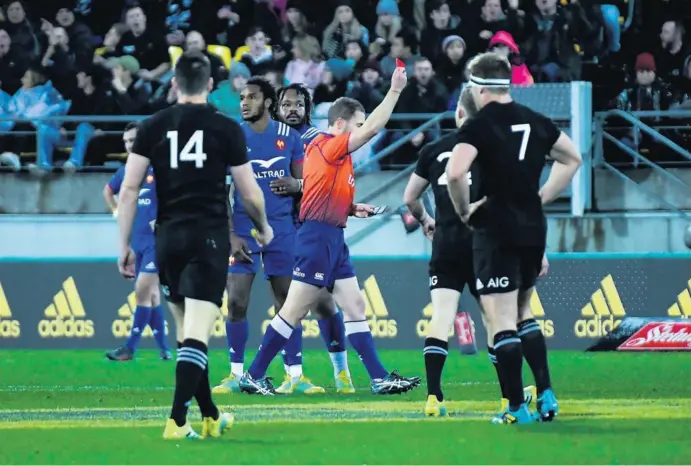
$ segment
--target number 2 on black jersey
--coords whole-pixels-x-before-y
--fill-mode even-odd
[[[179,135],[178,131],[168,131],[166,135],[169,141],[170,149],[170,169],[177,169],[180,162],[194,162],[197,169],[203,168],[204,163],[207,159],[207,156],[203,149],[204,132],[197,129],[179,152]]]
[[[448,185],[448,178],[445,169],[448,158],[452,155],[452,152],[443,152],[437,156],[436,161],[444,165],[444,173],[438,177],[437,184],[440,186],[444,186]],[[468,179],[469,185],[472,185],[472,180],[470,171],[468,173]]]

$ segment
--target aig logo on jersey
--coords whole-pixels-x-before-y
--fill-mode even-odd
[[[486,288],[489,289],[506,289],[509,285],[509,281],[508,277],[495,277],[489,279],[485,285],[480,279],[476,279],[476,288],[478,291]]]

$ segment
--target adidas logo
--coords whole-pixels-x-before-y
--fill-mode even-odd
[[[535,288],[530,300],[531,311],[542,331],[545,338],[550,338],[554,336],[555,332],[554,324],[553,320],[545,318],[546,314],[537,291]]]
[[[41,320],[38,325],[38,329],[39,335],[43,338],[60,338],[64,337],[91,338],[94,334],[94,328],[93,321],[86,319],[86,314],[80,297],[73,278],[71,276],[63,282],[61,290],[54,296],[53,301],[44,311],[44,315],[46,319]]]
[[[416,326],[416,334],[421,338],[426,338],[428,330],[429,323],[432,317],[433,313],[433,307],[431,303],[429,303],[423,308],[422,313],[423,318],[417,321]],[[449,337],[452,337],[454,334],[454,328],[452,327],[449,332]]]
[[[689,291],[691,288],[691,279],[687,283],[687,288],[677,295],[677,302],[668,308],[667,313],[670,317],[678,317],[687,318],[691,317],[691,294]]]
[[[114,337],[119,338],[124,338],[129,336],[132,329],[134,313],[136,309],[136,295],[134,291],[127,296],[127,302],[118,309],[118,319],[114,320],[111,326],[111,330]],[[147,325],[142,335],[144,337],[152,337],[154,332]],[[168,336],[168,324],[166,320],[165,325],[165,332]]]
[[[224,291],[221,307],[220,309],[221,313],[214,323],[211,333],[213,337],[220,338],[225,337],[226,333],[225,326],[225,321],[228,315],[228,295],[227,291]]]
[[[389,314],[382,294],[374,275],[370,275],[364,282],[364,285],[361,291],[362,296],[365,302],[365,315],[373,336],[381,338],[394,338],[398,335],[397,321],[389,318]]]
[[[600,283],[600,288],[594,293],[591,296],[590,302],[581,309],[581,314],[584,318],[576,321],[574,328],[575,335],[580,338],[595,338],[604,336],[618,326],[621,322],[621,318],[626,316],[625,310],[611,275],[607,275]]]
[[[21,333],[20,325],[19,321],[12,319],[12,313],[7,300],[2,284],[0,282],[0,339],[5,338],[19,338]]]

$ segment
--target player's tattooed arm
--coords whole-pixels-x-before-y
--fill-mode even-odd
[[[403,199],[411,214],[423,227],[423,231],[426,236],[430,238],[433,234],[435,226],[435,222],[433,218],[428,215],[423,204],[420,199],[429,185],[429,181],[413,172],[404,192]]]

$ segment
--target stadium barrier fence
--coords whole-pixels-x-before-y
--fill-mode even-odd
[[[552,349],[585,350],[621,322],[624,317],[691,317],[691,255],[664,255],[554,254],[548,277],[539,283],[531,301],[532,310]],[[58,261],[21,259],[0,262],[0,349],[111,349],[123,343],[131,328],[135,302],[132,282],[121,279],[113,259]],[[385,258],[356,260],[358,276],[366,304],[367,318],[379,349],[421,349],[432,311],[427,283],[427,259],[419,258]],[[254,286],[249,317],[251,328],[249,348],[258,348],[262,334],[275,312],[270,296],[263,286]],[[470,312],[475,322],[478,349],[485,348],[486,341],[477,306],[471,296],[464,292],[460,309]],[[323,348],[315,316],[309,315],[303,322],[306,348]],[[210,346],[215,349],[225,348],[225,326],[219,316]],[[148,328],[143,337],[143,348],[154,348],[152,336]],[[456,338],[451,337],[451,346],[458,348]],[[172,345],[174,336],[169,331],[168,337]],[[227,315],[226,298],[222,312]],[[172,325],[171,317],[167,315],[168,325]]]

